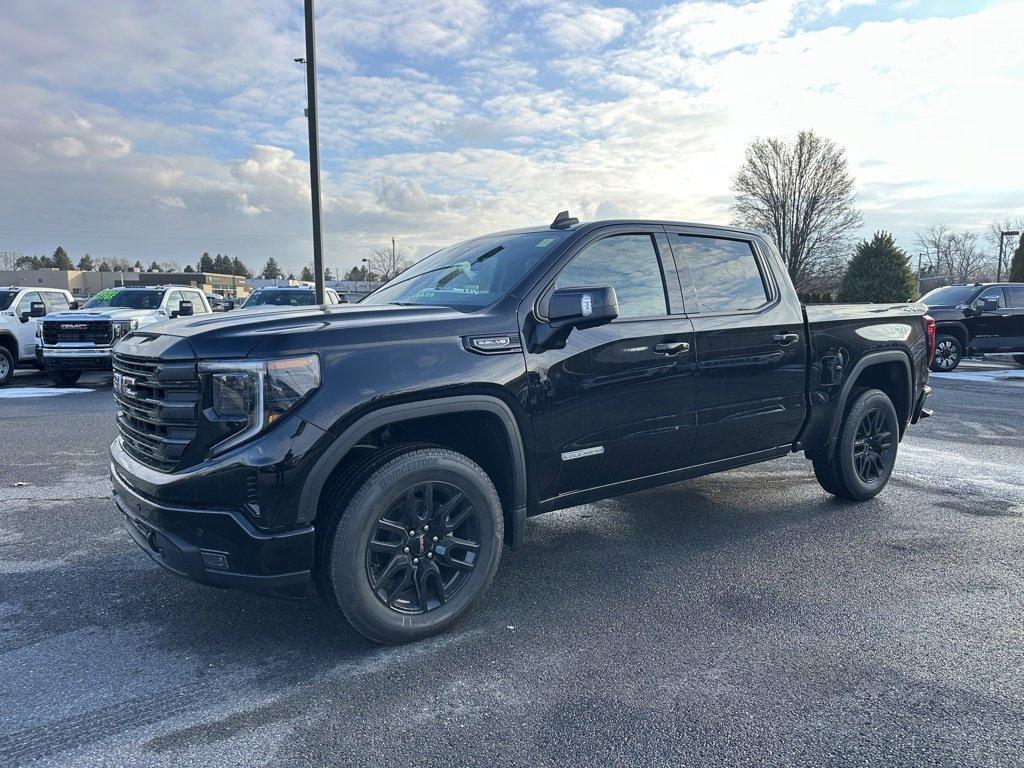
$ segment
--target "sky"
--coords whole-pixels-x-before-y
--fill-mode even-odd
[[[416,257],[463,238],[507,228],[545,224],[564,209],[584,220],[631,216],[730,224],[731,182],[749,140],[813,129],[846,147],[865,221],[862,236],[887,228],[909,252],[915,231],[936,223],[982,231],[990,221],[1024,215],[1024,45],[1024,0],[786,0],[588,3],[571,0],[418,0],[316,0],[326,264],[345,270],[392,238]],[[295,273],[312,259],[304,69],[292,60],[304,54],[301,0],[89,0],[5,0],[0,34],[0,250],[50,254],[59,243],[73,255],[194,263],[202,251],[230,254],[257,268],[270,256]]]

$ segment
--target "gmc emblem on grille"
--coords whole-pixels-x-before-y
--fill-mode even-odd
[[[131,397],[137,397],[137,392],[134,386],[138,383],[135,378],[118,373],[114,374],[113,388],[115,393]]]
[[[84,323],[77,323],[73,324],[61,324],[60,327],[61,330],[84,330],[88,329],[88,325]]]

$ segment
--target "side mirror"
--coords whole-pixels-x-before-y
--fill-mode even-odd
[[[566,340],[573,329],[581,329],[591,328],[607,324],[618,317],[619,311],[615,290],[611,287],[581,287],[560,289],[551,294],[547,302],[547,321],[538,323],[533,346],[538,350],[564,348]]]
[[[998,300],[994,298],[985,298],[983,301],[982,308],[981,308],[983,312],[992,312],[998,310]]]
[[[76,301],[72,301],[69,305],[69,309],[73,310],[77,310],[81,308],[80,306],[80,302]]]
[[[180,302],[177,314],[178,317],[185,317],[192,316],[194,313],[193,305],[191,301],[184,300]]]
[[[29,316],[32,318],[36,318],[43,317],[47,314],[45,304],[44,302],[31,302]]]

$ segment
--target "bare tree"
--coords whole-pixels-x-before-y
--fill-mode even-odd
[[[980,245],[978,232],[960,232],[952,230],[944,224],[940,223],[916,233],[917,242],[926,256],[922,260],[922,277],[929,280],[926,287],[922,279],[922,288],[932,288],[945,284],[988,280],[995,275],[995,261],[994,254]]]
[[[1024,232],[1024,216],[992,221],[986,233],[985,238],[991,249],[994,261],[999,260],[1001,233],[1013,231]],[[1009,268],[1009,263],[1015,248],[1016,237],[1005,238],[1003,258],[1003,275],[1008,274]]]
[[[802,131],[792,143],[782,138],[757,139],[748,146],[744,161],[733,180],[732,188],[737,197],[732,208],[737,223],[763,232],[776,243],[794,283],[800,290],[818,282],[828,273],[835,273],[835,262],[844,260],[852,234],[862,222],[862,216],[854,206],[854,180],[848,168],[844,150],[832,141],[809,131]]]
[[[384,282],[391,280],[410,266],[410,253],[403,248],[397,248],[393,239],[391,247],[383,247],[375,249],[367,260],[367,267],[372,279],[375,277]]]

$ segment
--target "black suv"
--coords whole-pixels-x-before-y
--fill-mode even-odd
[[[130,535],[161,566],[197,582],[292,598],[304,597],[311,583],[365,635],[382,642],[407,641],[443,630],[480,599],[496,571],[503,543],[517,547],[532,515],[803,451],[826,492],[853,500],[867,500],[884,489],[894,466],[898,444],[908,426],[926,415],[928,364],[934,350],[934,325],[919,304],[802,307],[777,252],[755,232],[668,222],[616,221],[581,224],[564,214],[551,225],[484,236],[442,249],[354,305],[257,308],[140,328],[117,344],[114,363],[119,436],[111,447],[113,493]]]
[[[938,339],[931,369],[937,372],[948,372],[956,369],[963,357],[991,353],[1011,353],[1018,364],[1024,365],[1024,283],[976,283],[972,285],[951,285],[935,289],[920,299],[936,322]]]

